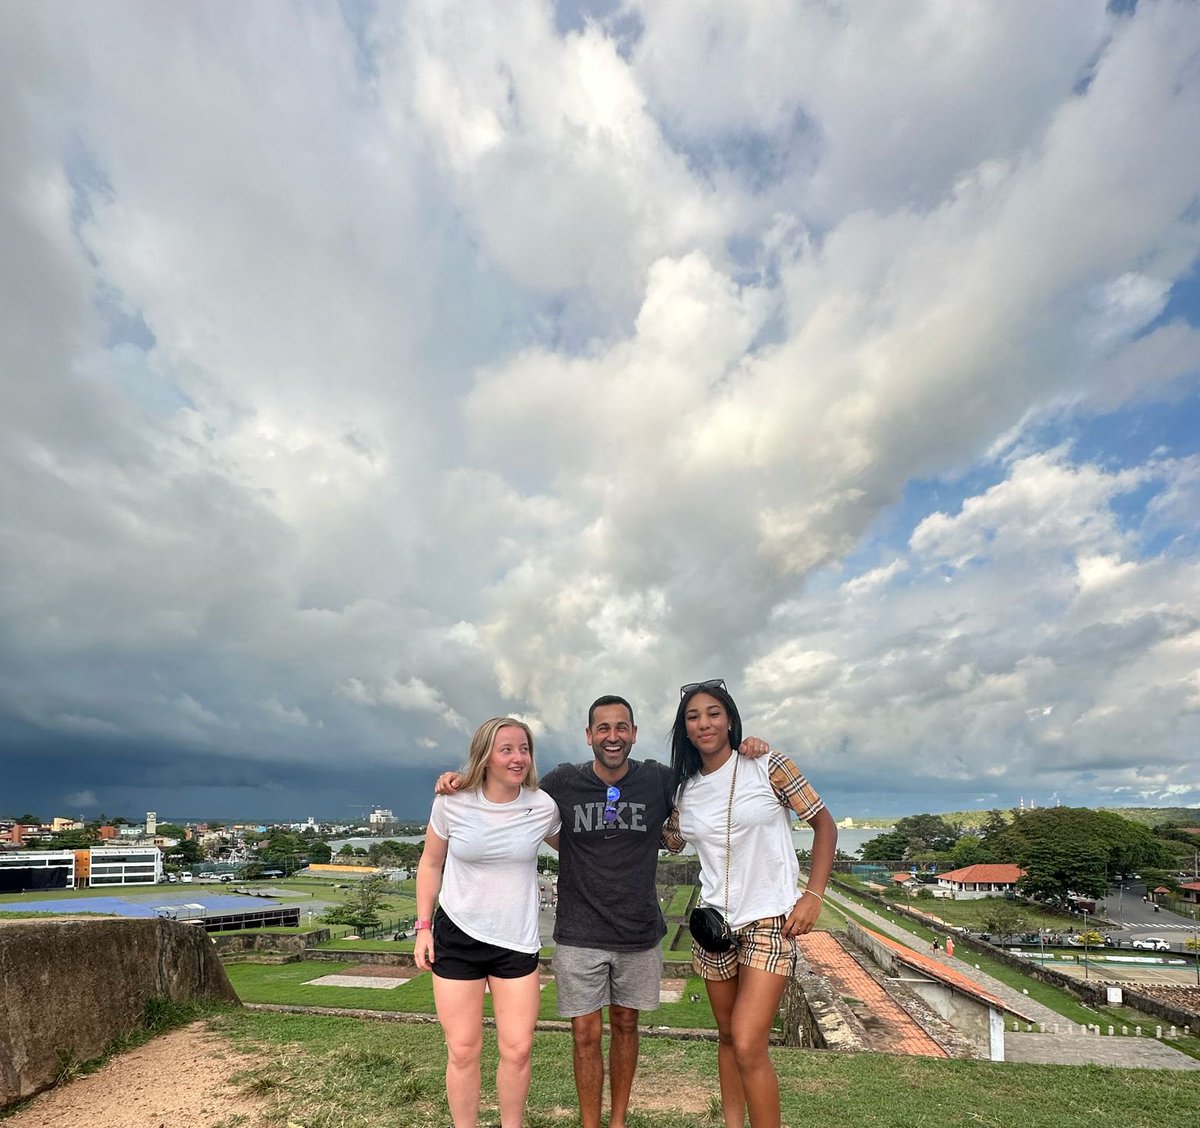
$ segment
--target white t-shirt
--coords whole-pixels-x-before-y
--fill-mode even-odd
[[[731,779],[735,762],[738,766],[733,809],[729,874],[728,921],[734,929],[756,920],[789,913],[797,900],[799,869],[791,833],[793,810],[782,804],[771,784],[770,766],[778,756],[751,759],[734,754],[716,771],[708,775],[697,774],[685,783],[678,798],[679,828],[684,838],[694,846],[701,861],[701,894],[703,902],[723,911],[725,902],[726,830]]]
[[[488,800],[480,790],[434,798],[429,824],[434,833],[449,844],[439,899],[441,907],[460,929],[479,941],[531,954],[540,950],[536,861],[541,841],[561,828],[557,804],[543,791],[522,788],[516,799],[499,805]]]

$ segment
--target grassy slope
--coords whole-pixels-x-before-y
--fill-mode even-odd
[[[302,961],[285,964],[232,963],[225,966],[231,982],[243,1001],[250,1002],[332,1007],[429,1014],[434,1013],[431,974],[418,972],[406,984],[390,989],[319,986],[306,986],[307,981],[326,975],[345,973],[352,963]],[[693,976],[688,979],[680,1002],[661,1005],[650,1020],[655,1026],[714,1029],[715,1025],[701,979]],[[539,1019],[557,1020],[555,985],[550,981],[543,990]],[[491,1014],[491,997],[485,997],[485,1013]],[[698,1003],[689,1001],[692,994],[699,996]]]
[[[825,1128],[1011,1128],[1157,1128],[1195,1124],[1200,1101],[1200,1074],[1087,1067],[1057,1067],[777,1050],[772,1053],[781,1077],[784,1124]],[[447,1123],[443,1091],[444,1049],[438,1028],[337,1019],[239,1012],[215,1019],[217,1027],[243,1047],[265,1050],[266,1064],[239,1079],[246,1089],[277,1101],[278,1123],[301,1123],[312,1128],[419,1128]],[[631,1128],[715,1128],[706,1109],[716,1092],[715,1049],[711,1044],[643,1038]],[[542,1032],[535,1041],[527,1128],[568,1128],[577,1122],[570,1035]],[[483,1124],[496,1124],[492,1078],[495,1065],[494,1036],[485,1034]]]

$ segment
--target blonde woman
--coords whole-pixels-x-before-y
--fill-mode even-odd
[[[507,716],[486,721],[474,734],[460,790],[434,799],[417,877],[416,965],[432,972],[435,1004],[447,1045],[446,1095],[455,1128],[474,1128],[478,1122],[484,985],[492,994],[499,1054],[496,1083],[502,1128],[520,1128],[530,1082],[530,1054],[540,999],[538,968],[539,940],[536,862],[540,842],[548,837],[556,846],[560,822],[557,804],[537,788],[533,735],[526,724]]]

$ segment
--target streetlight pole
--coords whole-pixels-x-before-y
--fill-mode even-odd
[[[1200,987],[1200,939],[1198,939],[1198,925],[1197,908],[1193,907],[1192,911],[1193,921],[1193,932],[1192,945],[1194,962],[1195,966],[1197,987]]]
[[[1083,936],[1085,952],[1084,957],[1085,980],[1089,979],[1088,953],[1089,949],[1089,941],[1087,925],[1087,918],[1088,914],[1086,910],[1081,910],[1083,919],[1084,929]]]

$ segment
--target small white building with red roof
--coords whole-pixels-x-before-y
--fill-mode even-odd
[[[992,896],[1001,896],[1015,892],[1018,881],[1025,875],[1025,871],[1016,865],[1005,863],[981,863],[954,870],[938,875],[938,887],[957,899],[976,899]]]

